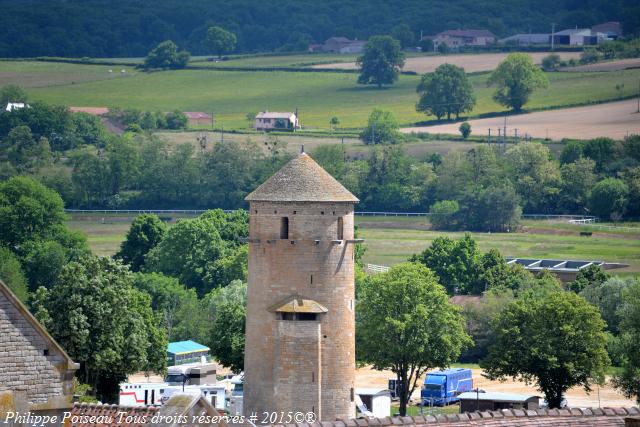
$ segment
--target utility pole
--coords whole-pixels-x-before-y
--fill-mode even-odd
[[[554,43],[555,23],[552,23],[551,43],[551,51],[554,51]]]
[[[638,85],[638,96],[637,109],[636,113],[640,113],[640,80],[639,78]]]
[[[491,142],[491,130],[489,127],[488,132],[488,143],[490,146]]]
[[[507,138],[507,125],[506,127],[507,120],[507,116],[505,116],[504,119],[503,140],[503,146],[506,150]]]
[[[222,124],[221,125],[221,143],[224,143],[224,128]]]
[[[514,130],[515,144],[518,144],[519,140],[518,139],[518,130],[516,127]]]

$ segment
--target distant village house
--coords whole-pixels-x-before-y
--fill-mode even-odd
[[[297,114],[293,112],[273,112],[265,111],[257,114],[255,118],[255,129],[259,131],[280,130],[294,130],[300,128],[298,120]]]
[[[11,111],[22,109],[26,107],[29,108],[31,107],[28,104],[15,102],[8,102],[6,106],[5,107],[5,111],[8,112],[13,112]]]
[[[454,50],[461,47],[472,46],[487,46],[496,43],[496,38],[494,34],[487,30],[475,30],[449,30],[439,33],[434,36],[427,36],[423,38],[431,39],[436,47],[443,44],[449,48]]]
[[[183,112],[187,118],[189,126],[209,126],[213,124],[213,120],[212,116],[204,112]]]
[[[343,54],[356,53],[360,53],[363,51],[366,41],[355,40],[351,40],[345,37],[331,37],[324,42],[324,44],[313,44],[309,46],[309,52],[318,52],[339,53]]]

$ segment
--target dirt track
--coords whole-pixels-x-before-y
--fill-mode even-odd
[[[596,386],[589,396],[580,388],[571,389],[566,396],[569,405],[573,407],[587,407],[610,406],[623,407],[636,406],[634,401],[625,398],[608,385],[599,389],[600,402],[598,402],[598,390]],[[473,375],[474,385],[488,391],[495,391],[541,395],[533,386],[527,386],[521,382],[508,381],[504,383],[488,380],[481,376],[481,369],[473,369]],[[356,388],[386,388],[388,384],[388,379],[396,377],[391,371],[380,371],[374,370],[369,367],[364,367],[356,370]],[[162,382],[162,378],[156,375],[151,375],[148,379],[142,372],[129,377],[128,381],[133,383],[150,382]],[[413,394],[414,402],[419,402],[419,389]],[[224,374],[229,373],[227,369],[220,369],[217,374]],[[424,378],[420,378],[419,384],[424,383]]]
[[[407,58],[405,62],[404,71],[414,71],[418,73],[422,73],[433,72],[440,65],[446,63],[456,65],[464,68],[467,73],[474,72],[489,71],[495,69],[500,62],[509,54],[506,53],[491,53],[487,54],[465,54],[434,56],[417,57]],[[356,69],[356,63],[334,63],[330,64],[317,65],[312,68]],[[550,53],[548,52],[534,52],[529,54],[533,59],[535,63],[541,63],[542,59]],[[557,54],[564,60],[574,58],[579,58],[580,52],[561,52]]]
[[[602,136],[618,139],[622,139],[628,134],[640,134],[640,114],[636,113],[638,100],[628,100],[595,105],[507,116],[507,133],[510,137],[514,135],[514,130],[518,128],[518,135],[528,134],[534,137],[558,140],[565,138],[589,139]],[[502,128],[504,124],[504,116],[486,119],[470,120],[472,134],[486,136],[490,127],[494,138],[498,128]],[[459,134],[459,123],[450,123],[441,125],[405,128],[401,129],[402,133],[423,132],[435,134]]]

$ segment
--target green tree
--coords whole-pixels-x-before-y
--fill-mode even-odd
[[[637,282],[637,279],[632,277],[624,277],[614,276],[609,278],[602,282],[594,282],[590,283],[580,292],[580,296],[599,309],[601,315],[603,319],[607,324],[607,329],[616,337],[620,332],[620,309],[625,304],[624,295],[625,289]]]
[[[559,408],[564,394],[570,387],[583,386],[589,392],[593,381],[599,383],[604,380],[605,371],[610,362],[605,348],[606,336],[604,332],[605,324],[596,308],[574,293],[566,292],[553,292],[541,298],[522,298],[508,305],[492,323],[492,341],[487,358],[483,359],[480,365],[490,379],[521,378],[527,383],[533,383],[543,392],[550,408]]]
[[[168,229],[167,225],[155,214],[144,214],[137,217],[131,225],[124,240],[120,246],[120,250],[116,253],[115,258],[122,260],[122,262],[129,265],[132,271],[139,271],[144,264],[146,254],[160,243],[166,234]]]
[[[415,40],[415,35],[411,28],[406,23],[402,23],[393,28],[391,32],[391,35],[394,39],[399,41],[400,45],[403,49],[414,46]]]
[[[356,341],[357,359],[362,362],[372,364],[374,369],[394,371],[400,384],[400,415],[406,415],[407,404],[422,375],[430,369],[438,367],[444,368],[457,360],[462,349],[473,343],[464,330],[462,317],[457,307],[449,303],[446,291],[438,282],[436,276],[425,266],[414,263],[402,263],[391,268],[389,272],[376,275],[364,281],[359,292],[356,311],[357,315]]]
[[[561,64],[561,59],[559,55],[557,54],[549,54],[542,59],[542,68],[546,71],[557,71]]]
[[[432,39],[428,38],[423,38],[420,42],[419,44],[420,48],[423,53],[429,53],[434,52],[434,44]]]
[[[559,193],[558,208],[570,212],[582,213],[587,205],[591,189],[596,181],[596,176],[594,172],[595,162],[588,158],[579,158],[573,162],[564,164],[560,167],[561,179],[561,192]]]
[[[335,130],[336,128],[340,123],[340,121],[338,117],[337,116],[334,116],[330,119],[330,123],[329,121],[332,130]]]
[[[507,150],[506,159],[508,170],[513,178],[515,189],[522,199],[524,211],[536,213],[550,212],[555,208],[560,186],[560,172],[558,163],[552,157],[548,148],[538,143],[520,144]]]
[[[175,278],[156,273],[134,273],[132,280],[133,287],[145,292],[151,296],[151,305],[160,326],[166,330],[169,341],[179,341],[192,339],[198,342],[208,342],[210,325],[208,316],[202,304],[198,299],[196,292],[192,289],[188,289]]]
[[[629,190],[626,184],[620,179],[608,177],[598,182],[592,189],[589,199],[589,208],[593,214],[604,219],[614,219],[618,216],[622,216],[625,212],[628,201]]]
[[[394,144],[400,141],[402,136],[399,132],[399,124],[392,112],[383,110],[376,108],[371,113],[368,119],[368,123],[359,136],[365,144]]]
[[[26,92],[20,86],[12,84],[7,85],[0,87],[0,105],[2,108],[6,107],[7,103],[11,102],[16,103],[23,103],[27,102],[28,97]]]
[[[454,113],[457,119],[460,114],[471,111],[475,105],[476,101],[472,86],[465,73],[464,69],[451,64],[441,64],[433,73],[425,74],[417,88],[420,98],[416,106],[417,111],[435,115],[439,121],[446,114],[448,120]]]
[[[229,368],[235,373],[241,372],[244,368],[245,327],[246,315],[247,284],[237,280],[231,283],[226,287],[214,290],[204,298],[208,304],[211,321],[211,333],[209,345],[212,353],[222,365]]]
[[[218,26],[208,27],[206,41],[207,47],[214,52],[220,57],[224,54],[232,52],[235,48],[237,41],[236,35]]]
[[[516,227],[520,219],[522,211],[520,204],[520,199],[511,185],[508,183],[489,186],[485,188],[474,185],[464,191],[459,198],[460,209],[458,215],[458,221],[466,230],[490,231],[497,232],[510,231]]]
[[[215,224],[199,217],[194,219],[180,219],[169,230],[164,238],[146,256],[145,270],[151,272],[157,272],[178,278],[180,282],[184,283],[187,287],[196,289],[199,295],[203,295],[216,285],[205,282],[207,265],[226,255],[226,246]]]
[[[611,277],[608,273],[598,266],[594,265],[589,266],[589,267],[582,269],[577,273],[575,281],[571,282],[569,285],[569,289],[577,293],[579,293],[587,287],[600,286]]]
[[[9,249],[0,246],[0,280],[3,281],[22,302],[26,303],[29,295],[28,293],[27,282],[26,278],[22,270],[20,262],[16,256]]]
[[[530,56],[524,53],[511,53],[498,66],[492,73],[488,80],[488,85],[495,85],[497,88],[493,98],[498,103],[519,112],[528,101],[531,94],[538,88],[544,88],[548,86],[548,79],[535,63],[534,64]]]
[[[620,319],[621,340],[624,354],[623,359],[623,371],[614,377],[614,385],[620,389],[628,398],[635,397],[637,402],[640,403],[640,282],[636,281],[623,291],[623,300],[626,303],[621,308],[619,313]]]
[[[394,83],[398,78],[401,69],[404,65],[404,55],[400,49],[400,43],[390,36],[372,36],[365,45],[363,55],[358,58],[357,64],[360,68],[360,73],[358,80],[358,84],[375,84],[380,88],[384,85],[389,85]]]
[[[14,250],[19,249],[21,245],[28,241],[45,238],[56,234],[62,226],[66,218],[63,207],[63,202],[59,195],[31,178],[21,177],[15,177],[0,183],[0,244]]]
[[[458,202],[453,200],[443,200],[435,203],[431,206],[429,213],[429,221],[434,229],[450,230],[458,228],[457,215],[460,209]]]
[[[471,126],[468,122],[464,121],[459,127],[459,131],[464,139],[466,139],[470,136],[471,132]]]
[[[448,237],[436,237],[428,248],[421,253],[411,257],[410,261],[422,263],[437,275],[440,283],[444,286],[449,294],[463,294],[476,293],[476,282],[481,268],[480,263],[481,255],[476,242],[469,233],[465,233],[464,237],[458,240],[454,240]]]
[[[623,175],[625,183],[629,189],[628,198],[628,206],[627,210],[629,215],[637,217],[640,216],[640,166],[632,168],[626,170]]]
[[[175,43],[169,39],[157,45],[157,47],[150,51],[144,62],[144,67],[147,69],[177,69],[184,68],[187,64],[190,58],[190,53],[184,50],[179,51]]]
[[[107,258],[88,257],[80,262],[69,263],[63,270],[58,281],[46,299],[46,308],[51,320],[48,329],[56,340],[62,345],[73,359],[81,365],[78,375],[82,382],[89,384],[97,391],[97,398],[102,401],[113,402],[117,400],[119,383],[125,380],[129,374],[144,370],[162,373],[166,367],[166,349],[167,341],[165,331],[158,328],[150,306],[151,298],[145,293],[135,290],[131,284],[131,274],[126,267]]]
[[[29,281],[29,285],[30,291],[34,292],[39,286],[43,286],[49,289],[56,283],[63,268],[74,256],[73,252],[66,250],[64,246],[59,242],[51,240],[45,241],[36,241],[25,243],[25,255],[23,258],[23,264],[26,275]]]

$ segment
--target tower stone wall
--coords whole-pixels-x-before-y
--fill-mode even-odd
[[[289,201],[254,200],[250,198],[249,267],[245,357],[244,415],[257,414],[259,418],[266,412],[314,412],[319,420],[334,420],[338,418],[352,418],[355,414],[354,393],[355,371],[354,256],[354,201],[333,201],[329,200]],[[295,310],[309,310],[308,300],[327,310],[303,314],[278,311],[279,303],[293,299],[301,303]]]

